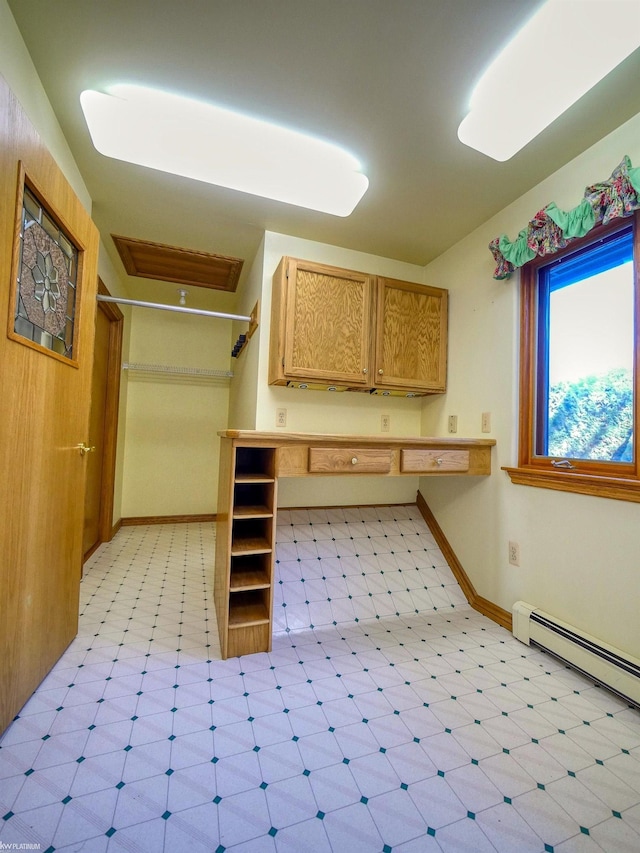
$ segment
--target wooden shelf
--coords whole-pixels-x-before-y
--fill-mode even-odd
[[[266,571],[262,568],[258,566],[254,568],[245,568],[237,570],[232,568],[230,579],[230,592],[234,592],[246,591],[256,589],[267,589],[270,585],[270,578]]]
[[[273,448],[259,447],[238,447],[235,458],[234,477],[236,482],[245,483],[258,482],[256,483],[275,482],[275,454]]]
[[[235,475],[235,482],[241,484],[264,483],[274,483],[275,478],[262,473],[257,472],[255,473],[244,473]]]
[[[232,595],[230,599],[229,616],[229,629],[238,629],[268,623],[270,622],[270,616],[264,601],[246,599],[236,602],[243,594],[241,593],[237,595]]]
[[[273,510],[264,505],[255,505],[241,506],[235,505],[233,511],[233,518],[269,518],[273,517]]]
[[[237,538],[232,541],[231,552],[231,556],[237,556],[253,554],[271,553],[272,549],[271,543],[265,537],[255,536],[243,538]]]
[[[235,456],[235,464],[232,475],[233,481],[231,515],[231,533],[228,590],[228,616],[227,635],[223,645],[227,654],[243,654],[269,650],[271,643],[271,624],[272,570],[275,527],[275,452],[273,448],[238,447]]]
[[[215,598],[222,657],[226,659],[230,657],[271,651],[271,625],[273,566],[275,546],[276,480],[276,452],[273,446],[235,446],[222,440],[219,486],[219,505],[229,508],[219,519],[217,530]]]

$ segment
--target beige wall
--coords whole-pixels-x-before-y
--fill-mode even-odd
[[[490,411],[495,439],[492,477],[472,482],[465,480],[421,480],[421,490],[479,593],[509,610],[521,598],[632,654],[640,655],[639,583],[640,505],[636,504],[514,485],[499,467],[517,463],[518,276],[507,282],[493,281],[493,260],[486,244],[503,232],[514,238],[536,211],[553,200],[563,209],[573,208],[582,198],[585,186],[607,178],[626,153],[635,165],[640,164],[640,114],[518,200],[426,268],[425,282],[450,289],[449,385],[447,395],[423,401],[422,434],[446,435],[446,415],[458,414],[461,435],[481,436],[481,412]],[[521,567],[508,565],[507,541],[516,540],[520,545]]]
[[[241,287],[233,313],[249,316],[258,301],[258,327],[239,356],[232,360],[233,377],[230,390],[228,427],[235,429],[256,429],[260,342],[264,335],[268,333],[268,322],[265,323],[262,288],[263,284],[263,260],[264,244],[263,240],[251,265],[247,276]],[[232,327],[232,340],[234,344],[239,335],[247,333],[248,323],[235,320]]]
[[[87,210],[91,211],[91,199],[34,66],[11,12],[5,0],[0,0],[0,72],[6,80],[80,200]]]
[[[218,431],[227,427],[229,395],[229,379],[203,379],[132,371],[127,374],[127,403],[122,496],[122,517],[202,514],[215,512],[217,501],[217,464],[219,449]],[[132,310],[129,361],[136,363],[226,370],[230,370],[231,326],[230,321],[138,308]]]

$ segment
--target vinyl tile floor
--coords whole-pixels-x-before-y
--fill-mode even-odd
[[[470,609],[415,505],[279,512],[273,652],[220,661],[211,584],[215,532],[212,524],[186,524],[124,528],[87,563],[82,583],[79,634],[0,740],[0,848],[51,851],[167,853],[466,853],[638,853],[640,849],[640,712],[540,650],[524,646],[496,624]]]

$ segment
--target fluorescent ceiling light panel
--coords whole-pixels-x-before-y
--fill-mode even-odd
[[[122,84],[112,87],[107,94],[91,90],[82,91],[80,101],[94,146],[98,151],[106,156],[255,195],[340,216],[348,216],[368,189],[368,182],[357,159],[337,145],[199,101],[140,86]]]
[[[640,4],[635,0],[548,0],[507,45],[487,69],[472,94],[469,113],[458,127],[458,138],[465,144],[499,161],[508,160],[640,46]]]

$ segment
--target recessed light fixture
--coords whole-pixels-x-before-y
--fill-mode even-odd
[[[499,161],[508,160],[640,46],[640,3],[623,0],[548,0],[506,46],[486,70],[471,96],[470,111],[458,128],[458,138],[465,144]]]
[[[113,158],[275,200],[340,216],[348,216],[368,189],[368,182],[357,159],[339,146],[308,135],[193,99],[139,86],[122,84],[110,88],[107,93],[90,90],[82,92],[80,101],[94,146],[100,153]]]

